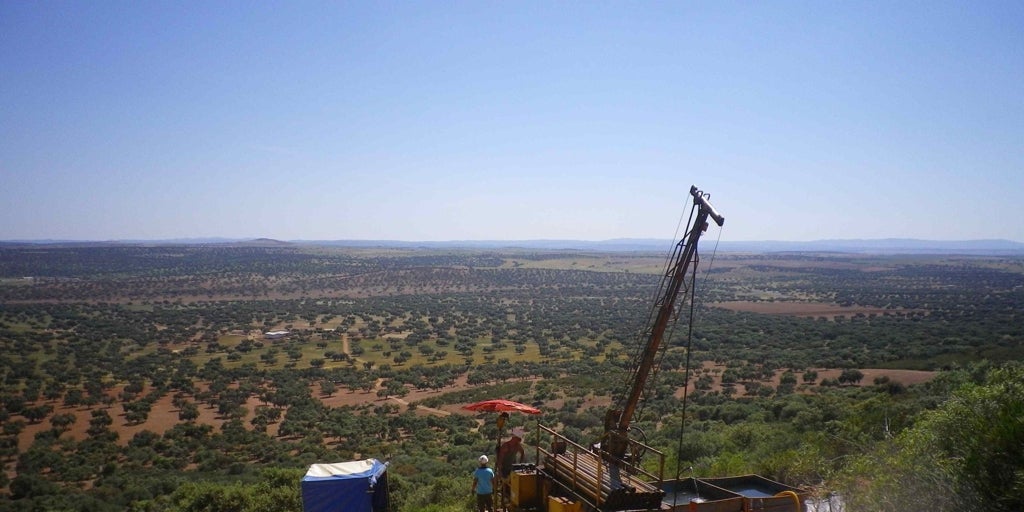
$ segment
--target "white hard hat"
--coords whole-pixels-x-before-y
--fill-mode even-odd
[[[487,464],[489,460],[487,456],[485,455],[481,455],[478,459],[479,463],[482,465],[483,465]]]

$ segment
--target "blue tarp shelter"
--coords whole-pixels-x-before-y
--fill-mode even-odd
[[[304,512],[386,512],[388,508],[388,494],[386,478],[387,464],[374,459],[367,459],[358,461],[311,465],[301,482],[301,489]]]

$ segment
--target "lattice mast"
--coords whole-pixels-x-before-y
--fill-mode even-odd
[[[647,340],[632,374],[630,392],[620,404],[608,410],[605,417],[605,431],[601,443],[601,450],[615,461],[621,461],[626,458],[629,448],[629,430],[653,368],[667,328],[675,315],[677,299],[684,287],[688,270],[696,265],[698,241],[708,227],[708,216],[719,226],[724,225],[724,217],[717,212],[708,200],[710,196],[691,185],[690,193],[696,214],[689,230],[677,244],[666,270],[658,296],[653,308],[656,313],[646,333]]]

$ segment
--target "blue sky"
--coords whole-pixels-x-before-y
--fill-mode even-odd
[[[714,205],[727,217],[721,240],[809,240],[847,238],[1024,239],[1024,2],[1010,2],[236,2],[0,2],[0,239],[154,239],[209,236],[291,239],[444,240],[670,238],[686,207],[691,183],[711,193]]]

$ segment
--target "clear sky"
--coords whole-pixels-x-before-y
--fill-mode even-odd
[[[0,239],[155,239],[216,236],[237,238],[445,240],[671,238],[693,183],[712,194],[712,202],[726,218],[721,240],[809,240],[842,238],[1007,239],[1024,242],[1024,1],[570,2],[409,1],[254,2],[0,1]]]

